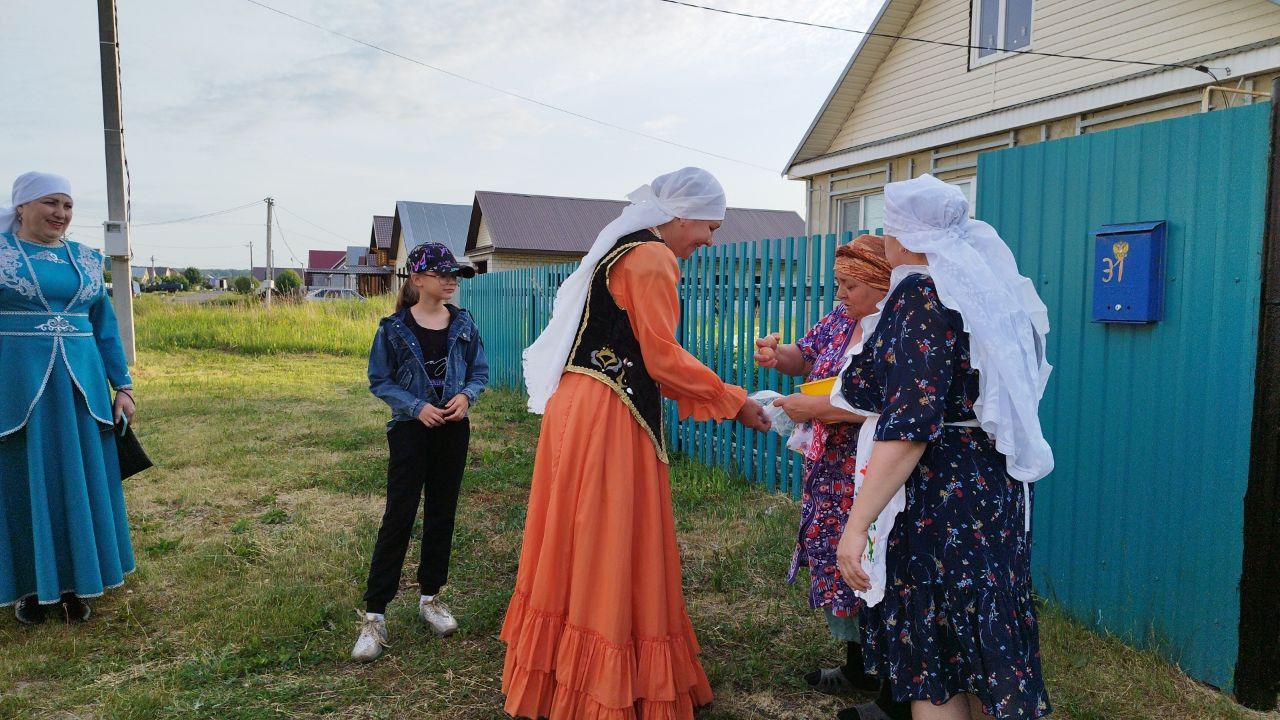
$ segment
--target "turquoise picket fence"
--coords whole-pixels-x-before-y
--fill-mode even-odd
[[[726,381],[749,389],[790,393],[801,379],[756,367],[752,359],[755,339],[768,332],[779,332],[784,342],[794,342],[835,306],[835,289],[832,262],[837,241],[834,235],[816,235],[725,244],[698,251],[691,259],[680,261],[682,278],[679,288],[681,319],[677,337],[684,347]],[[492,386],[523,390],[521,354],[549,321],[557,288],[577,266],[576,262],[484,274],[462,283],[459,301],[474,314],[490,358]],[[680,421],[673,403],[666,403],[666,427],[670,449],[705,464],[739,474],[768,489],[798,497],[802,487],[802,457],[785,449],[785,440],[775,433],[754,432],[734,423]]]

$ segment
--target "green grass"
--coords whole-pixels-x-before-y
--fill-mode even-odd
[[[179,298],[153,294],[140,297],[135,304],[138,348],[151,350],[214,349],[254,355],[301,353],[322,353],[366,357],[379,319],[390,312],[394,300],[387,296],[366,300],[335,300],[311,302],[277,300],[269,312],[260,302],[233,295],[223,295],[203,304],[184,302]]]
[[[435,718],[502,718],[499,685],[504,645],[496,638],[514,580],[538,424],[512,392],[488,392],[474,411],[472,451],[459,514],[448,600],[463,623],[459,634],[441,642],[415,622],[413,547],[399,597],[389,609],[392,648],[379,662],[363,667],[346,660],[381,508],[385,469],[384,408],[365,388],[363,358],[338,355],[235,354],[218,350],[142,351],[135,374],[139,389],[138,434],[159,466],[126,482],[138,571],[121,587],[94,603],[94,618],[82,627],[51,623],[31,629],[0,620],[0,718]],[[804,690],[801,672],[841,659],[818,614],[807,610],[803,582],[789,588],[783,581],[795,532],[796,504],[684,459],[672,466],[673,498],[683,557],[685,592],[717,700],[706,719],[831,717],[844,702]],[[1042,612],[1044,663],[1057,718],[1207,718],[1280,720],[1240,709],[1224,696],[1188,679],[1155,656],[1088,633],[1051,608]]]

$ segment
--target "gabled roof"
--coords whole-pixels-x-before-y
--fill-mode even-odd
[[[344,264],[347,267],[355,267],[360,265],[360,260],[365,256],[369,254],[369,248],[362,246],[348,246],[345,253]]]
[[[305,278],[304,269],[302,268],[273,267],[273,278],[279,278],[282,272],[286,270],[292,270],[299,275],[297,276],[301,279]],[[266,278],[266,270],[265,266],[255,266],[251,271],[251,275],[256,281],[265,282]]]
[[[467,236],[467,229],[472,209],[466,205],[397,201],[393,220],[392,237],[389,249],[398,257],[399,249],[396,245],[397,239],[402,237],[407,250],[427,242],[444,243],[457,257],[462,254]]]
[[[602,228],[617,217],[628,203],[624,201],[477,191],[471,213],[471,222],[466,241],[466,252],[475,251],[481,218],[485,220],[494,249],[535,252],[586,254]],[[795,211],[729,208],[722,226],[714,235],[716,244],[805,235],[805,223]]]
[[[338,250],[310,250],[308,253],[307,267],[314,269],[318,268],[329,269],[339,267],[345,262],[347,255],[346,251]]]
[[[818,157],[828,152],[832,144],[851,114],[877,69],[888,54],[896,41],[883,35],[901,35],[908,22],[920,4],[921,0],[886,0],[867,31],[878,35],[865,35],[852,57],[784,169],[787,174],[798,163]]]
[[[381,249],[385,250],[390,248],[392,240],[392,232],[394,219],[393,216],[386,216],[374,215],[373,218],[369,248],[371,250]]]

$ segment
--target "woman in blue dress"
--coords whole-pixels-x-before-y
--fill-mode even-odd
[[[0,606],[14,604],[17,620],[30,625],[43,621],[50,606],[58,605],[58,614],[68,621],[85,621],[91,612],[84,598],[101,596],[107,588],[119,586],[134,567],[113,426],[122,417],[131,420],[134,410],[132,386],[113,311],[103,283],[103,258],[99,252],[63,237],[72,217],[73,204],[69,183],[59,176],[29,172],[14,180],[11,208],[0,208],[0,364],[7,376],[0,388]]]
[[[874,427],[868,454],[857,448],[864,472],[836,557],[842,576],[869,604],[863,615],[865,666],[888,681],[896,700],[911,700],[913,718],[968,718],[979,713],[1000,718],[1039,718],[1051,712],[1041,670],[1037,625],[1030,582],[1030,484],[1052,470],[1052,454],[1041,433],[1036,413],[1049,369],[1043,354],[1048,315],[1027,279],[1019,275],[1011,253],[989,225],[967,219],[967,204],[960,190],[927,176],[886,186],[886,255],[893,266],[889,295],[864,345],[842,372],[839,392],[852,408],[873,412],[864,427]]]

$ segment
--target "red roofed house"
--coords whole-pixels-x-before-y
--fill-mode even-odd
[[[346,276],[342,274],[325,272],[344,267],[346,262],[347,254],[345,250],[309,250],[308,255],[308,260],[304,278],[306,286],[310,288],[319,287],[346,287]]]

